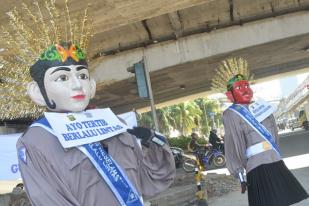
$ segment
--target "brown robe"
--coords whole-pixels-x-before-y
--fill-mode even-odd
[[[19,160],[21,174],[27,194],[33,206],[115,206],[119,204],[109,187],[105,182],[87,157],[81,151],[76,148],[64,149],[61,145],[56,137],[44,129],[39,127],[33,127],[28,129],[24,135],[19,140],[17,144],[17,148],[26,147],[26,162]],[[128,133],[123,133],[103,141],[101,141],[108,146],[108,152],[117,163],[122,167],[140,195],[144,198],[150,198],[167,189],[171,184],[175,176],[175,165],[172,153],[167,144],[161,147],[152,142],[150,147],[146,152],[142,151],[136,140],[136,138]]]

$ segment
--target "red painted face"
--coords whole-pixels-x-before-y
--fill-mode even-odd
[[[227,96],[232,102],[242,104],[246,104],[250,103],[253,96],[253,92],[251,88],[250,87],[249,82],[245,80],[240,80],[242,81],[238,81],[233,84],[233,88],[232,92],[230,91],[229,90],[226,94]],[[233,91],[233,95],[232,93]]]

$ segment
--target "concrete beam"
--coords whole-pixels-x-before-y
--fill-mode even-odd
[[[108,5],[108,10],[104,7],[99,10],[95,11],[96,16],[100,16],[100,18],[95,19],[94,24],[97,33],[107,31],[122,26],[154,17],[184,9],[186,8],[204,4],[212,0],[131,0],[109,1],[105,0],[105,4]],[[105,11],[105,15],[102,15],[102,11],[106,10]],[[100,0],[95,4],[99,4]]]
[[[309,28],[302,25],[309,25],[309,12],[299,12],[249,23],[239,26],[235,26],[224,29],[214,31],[210,33],[206,33],[194,35],[176,40],[153,45],[146,48],[141,48],[117,54],[113,56],[102,57],[96,60],[102,63],[97,64],[93,70],[93,74],[98,82],[118,81],[129,78],[131,75],[127,72],[126,68],[141,60],[144,55],[147,57],[148,62],[147,66],[150,72],[159,70],[188,62],[196,61],[205,58],[254,46],[272,42],[278,40],[309,33]]]
[[[90,2],[91,8],[91,16],[93,20],[94,29],[95,33],[99,33],[107,31],[126,25],[148,19],[165,14],[191,7],[201,5],[213,0],[116,0],[118,1],[110,0],[90,0],[86,1],[82,0],[73,0],[75,1],[69,2],[69,6],[71,14],[79,12],[85,9]],[[21,2],[17,0],[2,0],[0,10],[0,21],[2,26],[8,23],[6,12],[13,10],[14,6],[19,7]],[[56,1],[56,6],[60,8],[64,6],[64,1]],[[22,2],[26,2],[29,6],[32,2],[31,0],[26,0]],[[44,1],[41,1],[43,6]]]
[[[179,15],[179,13],[177,12],[171,12],[173,13],[169,13],[168,15],[172,28],[177,39],[182,36],[183,30]]]

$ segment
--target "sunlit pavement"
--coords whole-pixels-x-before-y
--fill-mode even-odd
[[[0,181],[0,194],[2,194],[6,193],[11,192],[16,185],[20,182],[22,181],[17,181],[13,180],[15,181]]]
[[[284,158],[284,161],[286,165],[290,170],[303,168],[308,167],[309,167],[309,153],[307,154],[300,155]],[[216,169],[208,171],[203,172],[204,175],[206,175],[209,173],[223,174],[230,175],[230,174],[226,168],[222,168],[220,169]],[[309,177],[309,172],[308,175]],[[309,145],[308,146],[309,148]]]
[[[296,132],[305,132],[305,130],[301,128],[296,128],[293,130],[289,129],[281,130],[279,131],[279,135],[281,135],[284,134],[282,135]]]
[[[287,166],[290,170],[302,168],[309,167],[309,154],[305,154],[303,155],[299,155],[291,157],[285,158],[284,157],[284,161]]]

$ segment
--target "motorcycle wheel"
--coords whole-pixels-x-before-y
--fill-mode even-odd
[[[190,173],[195,171],[196,163],[196,161],[192,159],[188,159],[184,160],[183,164],[183,168],[186,172]]]
[[[215,158],[214,156],[213,162],[216,167],[221,167],[225,165],[226,159],[225,161],[225,156],[222,154],[217,155]]]

